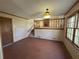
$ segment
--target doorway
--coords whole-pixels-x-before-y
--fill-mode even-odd
[[[13,38],[12,25],[12,19],[11,18],[1,17],[0,18],[1,31],[2,41],[2,46],[4,47],[12,43],[13,43]]]

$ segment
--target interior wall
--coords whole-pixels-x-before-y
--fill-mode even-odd
[[[13,41],[15,42],[22,39],[27,37],[29,35],[29,31],[28,33],[29,29],[33,26],[33,20],[32,19],[30,20],[21,18],[11,15],[4,13],[0,12],[0,16],[12,18],[12,23],[13,35]]]
[[[49,40],[61,41],[64,37],[63,35],[63,33],[64,35],[63,30],[59,30],[49,29],[35,29],[35,37],[39,38],[43,38]],[[61,34],[61,35],[60,36],[60,34]]]
[[[64,40],[63,40],[65,45],[66,45],[67,48],[73,58],[74,59],[79,59],[79,48],[75,47],[68,39],[66,39],[65,35],[66,37],[66,27],[67,17],[74,13],[75,11],[79,10],[79,2],[65,15],[65,34],[64,32],[65,36],[64,34]]]
[[[29,30],[33,25],[32,20],[28,20],[16,19],[18,20],[14,19],[13,20],[13,28],[14,38],[14,42],[15,42],[24,38],[28,37],[29,33],[30,33]]]

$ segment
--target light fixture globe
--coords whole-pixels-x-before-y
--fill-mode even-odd
[[[44,12],[44,17],[42,18],[46,19],[51,18],[51,16],[48,8],[47,7],[45,14]]]

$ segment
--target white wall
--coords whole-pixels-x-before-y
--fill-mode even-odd
[[[60,41],[64,38],[63,33],[64,35],[63,30],[59,30],[49,29],[35,29],[35,37],[39,38],[43,38],[49,40],[53,40]]]
[[[26,22],[27,24],[27,20],[25,20],[25,21],[21,19],[16,19],[18,20],[13,19],[12,22],[13,20],[12,24],[13,22],[13,32],[14,42],[15,42],[23,38],[24,38],[26,32],[25,29],[26,31],[26,26],[28,26],[24,23]],[[25,33],[24,34],[24,32],[25,32]]]
[[[33,21],[32,20],[28,20],[16,19],[18,20],[13,19],[13,30],[14,38],[14,42],[15,42],[24,38],[28,37],[28,36],[30,32],[28,32],[29,30],[33,25]]]
[[[22,39],[27,37],[29,35],[28,30],[32,27],[33,23],[34,23],[32,19],[30,20],[25,19],[21,18],[15,16],[9,15],[5,13],[0,12],[0,16],[12,18],[13,31],[13,38],[14,42],[15,42]]]

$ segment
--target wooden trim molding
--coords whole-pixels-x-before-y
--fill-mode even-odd
[[[0,18],[5,19],[5,18],[8,19],[12,19],[12,18],[1,16],[0,17]]]
[[[45,29],[56,30],[64,30],[64,28],[33,28],[36,29]]]
[[[15,15],[7,12],[1,11],[0,12],[2,13],[14,16],[20,18],[28,20],[27,18]]]
[[[52,18],[49,20],[64,20],[65,18],[53,19]],[[45,21],[43,20],[33,20],[36,21]]]
[[[71,7],[65,14],[65,15],[68,14],[69,11],[78,3],[79,3],[79,0],[77,0]]]

